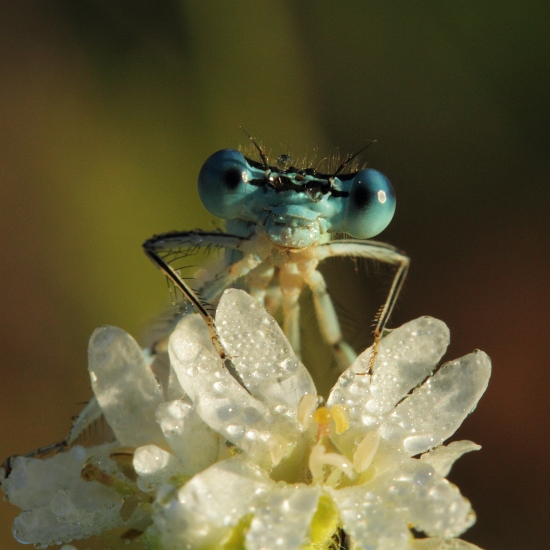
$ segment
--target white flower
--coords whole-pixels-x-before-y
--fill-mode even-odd
[[[220,336],[249,392],[239,385],[221,365],[201,322],[194,315],[184,318],[170,338],[170,372],[161,389],[135,342],[119,329],[103,328],[93,334],[90,345],[90,369],[95,395],[118,441],[85,450],[79,447],[44,461],[20,457],[2,487],[12,502],[27,510],[16,519],[15,527],[20,539],[43,544],[65,542],[118,526],[142,530],[145,548],[168,550],[211,548],[286,549],[335,547],[338,538],[346,537],[349,547],[362,549],[461,550],[476,548],[456,538],[475,521],[470,504],[445,477],[456,459],[479,446],[467,441],[441,446],[475,406],[485,390],[490,373],[489,358],[478,351],[434,370],[449,342],[447,326],[432,318],[421,318],[395,330],[382,340],[372,375],[366,374],[371,354],[367,349],[340,378],[323,406],[308,372],[296,357],[277,323],[250,296],[238,290],[227,290],[218,307],[216,319]],[[72,514],[57,514],[56,501],[70,502]],[[79,474],[86,459],[88,476],[93,482],[82,481]],[[414,540],[410,527],[426,534],[428,538]],[[133,454],[133,470],[120,457]]]

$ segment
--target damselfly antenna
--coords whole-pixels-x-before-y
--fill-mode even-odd
[[[354,153],[345,160],[338,168],[333,175],[328,179],[332,179],[338,175],[345,167],[348,163],[359,155],[369,147],[378,141],[376,140],[371,140],[371,142],[367,145],[355,153]]]
[[[266,170],[270,169],[269,168],[267,157],[262,149],[251,135],[241,126],[238,127],[246,134],[246,135],[251,141],[257,150],[259,154],[265,169]]]

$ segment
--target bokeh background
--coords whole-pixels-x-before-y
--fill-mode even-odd
[[[162,277],[144,257],[140,243],[150,235],[172,229],[211,228],[217,224],[198,202],[195,178],[205,157],[219,149],[247,143],[237,126],[241,124],[275,154],[308,150],[352,152],[374,138],[379,142],[366,153],[370,165],[386,173],[397,189],[398,207],[395,219],[381,237],[411,254],[413,264],[393,325],[427,313],[444,319],[451,328],[452,343],[448,359],[482,348],[492,357],[494,370],[488,392],[456,436],[483,444],[483,450],[460,459],[451,475],[477,511],[478,523],[463,537],[487,549],[549,549],[548,515],[550,511],[549,436],[550,222],[550,97],[550,5],[547,1],[429,2],[294,0],[264,1],[88,0],[0,1],[0,313],[0,458],[60,440],[91,393],[86,368],[87,339],[96,326],[113,323],[137,335],[170,300]],[[0,502],[0,549],[22,548],[10,536],[10,524],[18,510]]]

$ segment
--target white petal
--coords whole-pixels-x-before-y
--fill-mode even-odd
[[[440,476],[445,477],[448,475],[454,462],[464,454],[473,451],[480,450],[481,446],[467,440],[455,441],[446,446],[442,445],[431,451],[422,455],[419,459],[431,465]]]
[[[421,387],[416,389],[410,396],[397,406],[391,417],[391,422],[396,424],[408,433],[403,445],[410,455],[419,454],[440,444],[456,431],[468,414],[472,412],[487,386],[491,370],[490,358],[480,350],[454,361],[446,364],[432,377],[427,380]]]
[[[417,539],[412,542],[411,547],[412,550],[481,550],[478,546],[462,540],[460,539],[447,539],[439,537],[433,538]]]
[[[182,465],[176,457],[164,450],[154,445],[148,445],[137,448],[134,453],[133,462],[134,468],[139,477],[138,482],[139,489],[146,490],[155,489],[168,482],[174,476],[182,471]]]
[[[400,513],[404,521],[431,536],[453,537],[459,535],[472,525],[475,519],[470,503],[460,493],[457,487],[438,475],[432,467],[417,459],[409,459],[398,468],[382,473],[364,486],[379,495],[385,506]]]
[[[90,456],[107,457],[112,449],[119,447],[119,443],[111,443],[85,449],[80,446],[75,446],[66,452],[61,452],[51,457],[44,459],[31,458],[20,456],[15,458],[12,472],[2,483],[2,489],[6,494],[11,502],[22,509],[28,509],[43,506],[48,504],[52,493],[58,490],[72,491],[74,487],[78,487],[82,490],[94,488],[100,488],[101,492],[108,491],[101,486],[85,482],[79,475],[86,459]],[[115,465],[110,460],[110,465]]]
[[[469,503],[460,493],[456,487],[435,473],[432,467],[417,459],[407,459],[399,468],[389,469],[362,485],[330,492],[339,509],[346,532],[350,533],[362,548],[372,550],[391,548],[409,548],[410,533],[409,525],[430,535],[448,537],[457,536],[473,524],[475,519]]]
[[[267,473],[240,456],[236,456],[216,464],[195,476],[170,499],[168,495],[158,495],[153,514],[153,519],[160,534],[162,548],[191,548],[216,547],[230,531],[244,516],[253,512],[257,503],[262,499],[265,492],[274,486]]]
[[[215,462],[218,456],[220,438],[200,417],[191,404],[179,399],[161,404],[156,411],[156,418],[168,443],[181,462],[183,473],[191,475],[203,470]]]
[[[179,321],[178,325],[181,324],[187,332],[191,333],[203,346],[215,353],[215,349],[209,334],[207,326],[202,317],[198,314],[190,314],[185,316]]]
[[[363,486],[357,486],[336,490],[331,490],[330,493],[339,510],[345,531],[362,550],[404,550],[408,549],[411,535],[406,522],[395,510],[386,506],[379,496],[372,492],[366,492]]]
[[[359,356],[352,366],[341,375],[328,399],[328,405],[340,404],[346,407],[350,428],[341,435],[333,434],[331,438],[342,451],[352,455],[358,438],[362,438],[367,432],[375,430],[383,424],[395,405],[432,372],[437,362],[445,351],[449,341],[449,331],[444,323],[429,317],[421,317],[394,330],[380,342],[380,346],[372,377],[366,374],[371,356],[372,347],[368,349]],[[392,430],[385,429],[380,432],[381,438],[395,442],[402,438],[402,429]],[[382,443],[382,452],[387,447]]]
[[[305,394],[316,394],[316,390],[310,374],[296,356],[278,324],[255,299],[243,291],[230,288],[224,292],[217,309],[216,320],[221,339],[251,394],[270,407],[277,406],[281,414],[295,417],[299,402]]]
[[[88,537],[116,527],[131,526],[143,521],[145,515],[138,509],[128,522],[123,522],[120,516],[120,510],[124,501],[120,495],[98,483],[85,481],[79,476],[84,463],[89,457],[94,456],[100,458],[102,469],[109,473],[118,472],[116,464],[107,458],[110,451],[119,445],[115,443],[85,449],[79,446],[46,459],[19,457],[15,459],[13,470],[8,478],[3,481],[2,488],[12,503],[26,511],[21,514],[15,519],[13,529],[14,535],[21,542],[37,544],[58,544],[76,539]]]
[[[181,318],[178,324],[181,323],[185,331],[192,333],[195,338],[205,347],[214,353],[215,353],[215,349],[211,340],[206,324],[199,314],[192,313],[186,315]],[[168,356],[166,362],[170,364],[170,370],[168,383],[167,400],[181,399],[186,397],[184,390],[182,389],[176,374],[169,360]]]
[[[356,375],[353,369],[357,361],[341,375],[332,390],[327,401],[328,406],[340,405],[344,407],[348,417],[349,428],[341,434],[331,433],[331,439],[338,449],[349,456],[353,456],[356,444],[368,431],[376,430],[382,421],[377,417],[366,413],[365,407],[371,397],[370,390],[371,376],[366,374],[362,375]]]
[[[382,415],[392,410],[399,401],[430,374],[447,349],[450,339],[449,329],[442,321],[429,317],[421,317],[404,325],[393,331],[381,341],[380,350],[374,368],[371,384],[371,394],[372,398],[367,405],[367,410],[373,414]]]
[[[186,331],[185,323],[181,322],[170,337],[169,347],[170,359],[181,386],[193,401],[193,406],[204,422],[217,432],[246,452],[258,463],[264,461],[269,455],[269,439],[273,436],[281,436],[289,441],[293,441],[299,430],[298,424],[280,417],[275,417],[265,405],[245,391],[233,378],[223,366],[219,357],[206,348],[190,333]]]
[[[149,443],[162,444],[164,440],[162,433],[154,418],[156,408],[164,399],[161,390],[136,341],[121,329],[105,326],[95,330],[90,339],[88,354],[89,358],[89,369],[93,390],[106,418],[108,423],[113,430],[120,444],[127,446],[138,446]]]
[[[309,534],[311,521],[316,511],[321,492],[318,487],[308,487],[304,485],[286,485],[276,487],[269,492],[258,506],[246,537],[246,546],[247,550],[277,549],[290,550],[302,548]]]

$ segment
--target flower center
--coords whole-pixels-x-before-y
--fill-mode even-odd
[[[348,420],[344,407],[336,405],[332,407],[321,406],[317,408],[313,414],[313,419],[317,426],[317,434],[316,441],[311,450],[309,457],[309,467],[312,477],[312,484],[321,484],[335,487],[340,484],[343,473],[351,480],[356,476],[352,463],[334,447],[330,439],[331,423],[334,423],[335,433],[341,433],[348,428]]]
[[[313,484],[319,484],[337,487],[342,483],[344,474],[348,478],[348,482],[354,480],[358,475],[367,470],[372,463],[377,451],[381,435],[376,431],[368,432],[357,445],[354,452],[352,461],[336,448],[330,437],[332,433],[338,435],[343,433],[350,427],[347,412],[343,405],[334,405],[330,407],[319,404],[323,401],[319,396],[305,395],[298,408],[298,418],[304,429],[307,429],[312,419],[317,427],[316,440],[310,451],[308,464]]]

